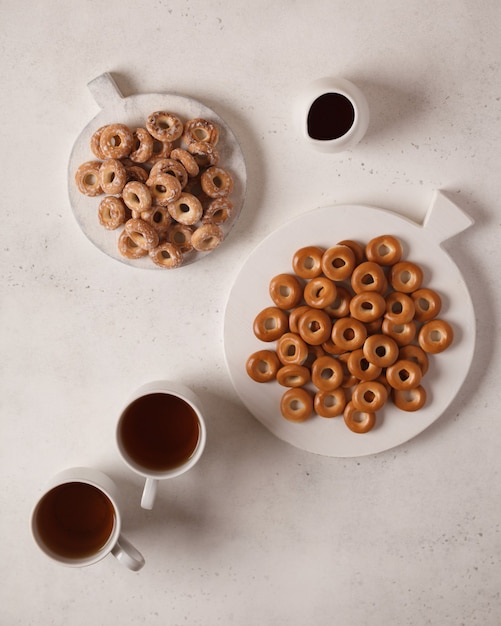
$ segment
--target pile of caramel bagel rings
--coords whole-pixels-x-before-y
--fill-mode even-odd
[[[439,294],[423,285],[423,269],[417,264],[403,259],[403,245],[393,234],[372,238],[365,246],[353,240],[344,240],[327,249],[313,245],[298,249],[292,256],[292,272],[275,275],[269,282],[269,293],[272,303],[257,314],[253,323],[253,331],[258,340],[272,345],[251,354],[246,361],[246,373],[257,383],[277,382],[285,389],[280,402],[280,411],[284,418],[293,422],[302,422],[315,415],[325,418],[343,416],[346,426],[355,433],[367,433],[375,426],[378,413],[390,399],[402,411],[418,411],[428,400],[422,381],[429,367],[429,357],[447,349],[453,341],[453,328],[440,316],[442,301]]]
[[[119,230],[118,249],[121,255],[131,260],[148,256],[155,265],[165,269],[173,269],[181,266],[190,252],[209,252],[219,246],[225,237],[221,225],[231,217],[234,207],[230,196],[233,190],[233,179],[229,172],[220,165],[220,157],[217,146],[220,134],[218,126],[211,121],[199,118],[189,120],[184,123],[177,114],[157,110],[146,118],[144,127],[132,128],[120,123],[108,124],[98,129],[91,137],[90,148],[95,158],[80,165],[75,173],[75,183],[80,192],[88,196],[104,196],[99,203],[98,214],[99,223],[107,230]]]

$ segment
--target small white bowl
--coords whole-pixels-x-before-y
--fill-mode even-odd
[[[311,83],[304,88],[298,100],[297,114],[299,121],[302,136],[314,148],[324,152],[340,152],[349,150],[359,143],[367,131],[370,116],[368,103],[364,94],[356,85],[343,78],[321,78]]]

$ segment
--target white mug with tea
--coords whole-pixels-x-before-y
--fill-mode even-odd
[[[145,509],[152,509],[160,480],[176,477],[191,469],[199,460],[204,450],[206,441],[206,426],[200,407],[200,401],[193,391],[180,383],[167,381],[155,381],[144,385],[135,391],[118,419],[116,434],[116,441],[119,452],[126,464],[134,471],[146,479],[140,506]]]
[[[118,489],[112,479],[97,469],[91,468],[78,467],[67,469],[59,473],[51,479],[33,510],[31,518],[31,529],[33,538],[39,547],[48,557],[61,564],[72,567],[82,567],[94,564],[111,554],[130,570],[137,571],[141,569],[145,562],[141,553],[121,535],[121,517],[118,505]]]

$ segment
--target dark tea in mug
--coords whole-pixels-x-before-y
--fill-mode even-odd
[[[324,141],[328,141],[338,139],[346,134],[353,126],[355,119],[355,110],[351,101],[344,94],[333,92],[323,94],[315,99],[309,110],[307,120],[307,130],[308,134],[312,139]]]
[[[196,413],[189,403],[177,396],[166,393],[153,393],[139,397],[133,401],[126,409],[122,415],[119,428],[123,450],[132,462],[147,470],[160,472],[169,470],[179,467],[188,461],[196,449],[200,436],[200,427],[198,418]]]
[[[57,486],[50,490],[41,500],[36,511],[36,524],[37,532],[42,543],[55,554],[66,559],[78,559],[87,558],[97,553],[105,546],[113,532],[115,525],[115,509],[109,498],[98,488],[83,482],[69,482]]]

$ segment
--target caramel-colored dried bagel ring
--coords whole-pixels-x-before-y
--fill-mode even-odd
[[[253,326],[253,330],[256,337],[262,341],[268,342],[275,341],[288,330],[288,317],[286,313],[277,307],[267,307],[259,312],[254,321]]]
[[[347,400],[345,391],[341,386],[336,389],[328,391],[318,391],[314,397],[314,410],[317,415],[324,418],[333,418],[342,414],[346,405]]]
[[[149,251],[137,245],[128,234],[124,228],[120,234],[118,240],[118,249],[120,253],[123,256],[130,259],[137,259],[147,255]]]
[[[166,206],[177,199],[181,195],[182,189],[179,180],[174,176],[169,174],[159,173],[153,177],[149,176],[147,183],[153,200],[153,204],[157,204],[162,206]]]
[[[385,386],[376,380],[366,380],[359,383],[353,388],[351,400],[355,408],[360,411],[367,412],[375,412],[381,409],[387,401],[388,396],[388,392]]]
[[[233,189],[233,180],[230,174],[224,169],[218,166],[211,166],[201,174],[201,185],[204,192],[211,198],[217,198],[229,196]]]
[[[286,419],[293,422],[302,422],[309,418],[313,412],[313,399],[311,395],[306,389],[300,387],[288,389],[283,395],[280,402],[280,409],[283,416]]]
[[[184,253],[191,251],[193,249],[193,245],[191,241],[193,232],[193,228],[182,224],[172,223],[167,233],[167,240],[176,245]]]
[[[106,159],[101,165],[99,169],[99,183],[105,194],[116,195],[121,193],[127,181],[127,176],[125,167],[118,159]]]
[[[373,291],[365,291],[357,294],[350,300],[350,313],[353,318],[365,323],[370,323],[380,318],[384,313],[386,309],[386,305],[385,300],[381,294]]]
[[[306,343],[298,334],[290,332],[286,332],[277,340],[276,349],[277,355],[282,364],[286,365],[291,364],[295,364],[302,365],[306,360],[308,356],[308,347]]]
[[[429,366],[429,361],[428,356],[424,350],[417,345],[410,344],[400,348],[398,358],[415,362],[419,365],[422,371],[423,376],[427,373]]]
[[[182,148],[174,148],[170,154],[170,158],[171,158],[181,163],[190,177],[196,177],[199,173],[200,169],[198,164],[195,158],[186,150]]]
[[[394,339],[384,334],[375,334],[368,337],[365,341],[362,348],[364,356],[369,362],[374,364],[379,367],[384,368],[389,366],[396,362],[400,355],[398,346]]]
[[[291,332],[295,333],[299,333],[299,329],[298,324],[299,319],[304,313],[311,308],[307,305],[299,305],[294,308],[290,311],[289,318],[289,328]]]
[[[427,353],[437,354],[447,349],[452,343],[454,336],[453,328],[449,323],[444,320],[438,319],[434,319],[425,323],[419,330],[418,339],[419,346]]]
[[[390,267],[389,281],[394,290],[405,293],[410,293],[418,290],[421,286],[423,279],[423,270],[415,263],[406,261],[402,261]]]
[[[419,385],[415,388],[407,390],[398,390],[396,389],[392,390],[392,398],[394,403],[399,409],[410,412],[416,411],[422,408],[426,402],[427,396],[426,391],[422,385]]]
[[[386,317],[383,321],[381,329],[383,334],[387,335],[393,339],[394,339],[398,346],[401,347],[410,344],[413,340],[417,331],[415,322],[413,321],[403,324],[399,324],[395,323]]]
[[[140,247],[149,251],[158,246],[159,242],[159,236],[157,231],[148,223],[141,219],[129,219],[125,225],[125,229],[130,238]]]
[[[345,352],[338,355],[337,358],[341,364],[343,368],[343,380],[341,386],[344,388],[352,389],[351,388],[360,381],[358,378],[352,374],[348,367],[348,362],[351,352]]]
[[[152,197],[149,189],[145,184],[138,181],[131,181],[126,184],[122,192],[122,197],[126,205],[129,209],[138,213],[141,213],[150,209],[152,204]]]
[[[192,225],[198,222],[201,218],[203,214],[203,209],[201,203],[196,196],[186,193],[181,193],[179,197],[173,202],[168,204],[167,206],[169,213],[173,219],[179,223],[187,225]]]
[[[352,400],[346,404],[343,415],[346,426],[352,431],[358,434],[363,434],[369,432],[374,426],[376,422],[376,414],[373,412],[360,411],[354,407]]]
[[[351,317],[344,317],[335,321],[332,327],[331,338],[334,344],[345,350],[352,351],[362,347],[367,337],[367,330],[363,323]]]
[[[183,139],[187,145],[196,142],[205,142],[213,145],[217,145],[219,138],[219,129],[217,125],[212,122],[202,118],[196,118],[187,121],[184,126]]]
[[[212,144],[205,142],[194,142],[188,145],[188,152],[193,156],[200,167],[205,167],[216,166],[219,162],[220,156],[218,151]]]
[[[350,303],[352,296],[350,292],[346,288],[337,283],[336,288],[337,293],[334,302],[329,306],[325,307],[325,311],[330,317],[335,318],[347,317],[350,313]]]
[[[307,305],[314,308],[323,309],[326,307],[331,306],[335,301],[337,294],[337,289],[335,283],[325,276],[319,276],[309,280],[304,289],[303,295]]]
[[[207,223],[221,224],[226,222],[232,216],[234,209],[234,205],[230,198],[225,197],[213,199],[204,211],[202,222]]]
[[[387,280],[383,270],[379,264],[369,261],[365,261],[357,266],[353,271],[351,278],[351,285],[356,294],[365,291],[375,291],[381,293],[383,293],[387,285]]]
[[[100,145],[100,139],[102,131],[106,126],[102,126],[95,131],[92,135],[90,141],[90,148],[95,157],[100,160],[103,161],[106,157],[101,150]]]
[[[126,208],[122,199],[114,196],[106,196],[100,202],[98,210],[98,218],[101,225],[108,230],[114,230],[124,223],[126,219]]]
[[[183,124],[179,117],[172,113],[164,111],[156,111],[148,116],[146,123],[146,128],[150,134],[156,139],[162,141],[174,142],[182,136],[183,132]]]
[[[404,390],[415,388],[421,383],[422,373],[420,366],[413,361],[400,359],[386,369],[386,378],[388,382],[393,389]]]
[[[246,371],[250,378],[259,383],[269,382],[275,380],[277,372],[281,366],[279,359],[274,351],[263,349],[255,352],[249,356],[246,362]]]
[[[338,244],[327,249],[322,256],[321,266],[323,274],[332,280],[339,281],[347,279],[353,272],[355,265],[355,255],[351,248],[345,245]]]
[[[412,293],[411,296],[415,306],[415,319],[420,322],[426,322],[436,317],[440,312],[442,305],[441,297],[437,292],[428,288],[421,288]]]
[[[167,207],[155,206],[148,210],[141,213],[140,215],[142,219],[153,227],[159,234],[159,236],[165,235],[169,230],[172,223],[172,219],[168,211]]]
[[[320,275],[322,271],[321,260],[325,250],[317,246],[308,246],[300,249],[295,252],[292,259],[292,268],[295,274],[305,279],[311,279]]]
[[[106,158],[120,159],[128,156],[133,149],[134,143],[133,134],[129,127],[123,124],[111,124],[104,127],[100,134],[99,146],[102,153]]]
[[[129,156],[132,161],[138,163],[144,163],[150,160],[153,154],[154,142],[153,138],[145,128],[138,127],[133,132],[133,141],[134,139],[133,149]]]
[[[166,269],[174,269],[181,266],[183,262],[183,256],[181,250],[176,246],[169,242],[163,242],[149,251],[149,256],[154,263],[159,266]]]
[[[279,368],[276,375],[277,382],[282,386],[294,388],[302,387],[310,381],[310,370],[305,366],[298,364],[287,364]]]
[[[88,161],[79,166],[75,174],[75,180],[78,190],[83,194],[92,197],[97,196],[103,193],[100,183],[99,171],[101,166],[101,161]]]
[[[396,324],[404,324],[412,321],[415,316],[415,305],[413,300],[409,295],[397,291],[393,291],[386,296],[385,307],[385,317],[387,318]]]
[[[331,329],[331,321],[329,317],[324,311],[316,309],[310,308],[298,319],[298,332],[305,342],[313,346],[321,346],[330,337]]]
[[[299,304],[303,296],[303,289],[301,284],[298,279],[293,274],[282,273],[275,276],[270,280],[269,287],[269,294],[274,304],[280,308],[285,309],[291,309]]]
[[[208,252],[213,250],[223,242],[224,238],[224,234],[220,227],[215,224],[203,224],[194,230],[192,234],[191,241],[194,249],[200,252]]]
[[[396,237],[389,235],[384,235],[371,239],[366,246],[365,251],[368,260],[384,266],[390,266],[400,261],[402,256],[403,251],[401,242]]]
[[[315,359],[311,367],[311,380],[318,390],[325,391],[331,391],[341,386],[344,376],[344,372],[342,364],[337,359],[327,355]]]
[[[155,162],[150,171],[150,178],[154,178],[159,174],[168,174],[178,179],[182,189],[186,187],[188,180],[188,173],[182,164],[178,161],[170,157],[169,158],[161,159]]]
[[[343,240],[338,242],[338,245],[345,245],[349,247],[352,251],[354,253],[356,266],[358,265],[366,260],[364,247],[359,243],[355,241],[351,240]]]
[[[368,381],[375,380],[382,374],[382,368],[368,361],[363,353],[363,348],[356,349],[348,354],[347,363],[348,369],[351,374],[360,381]]]

